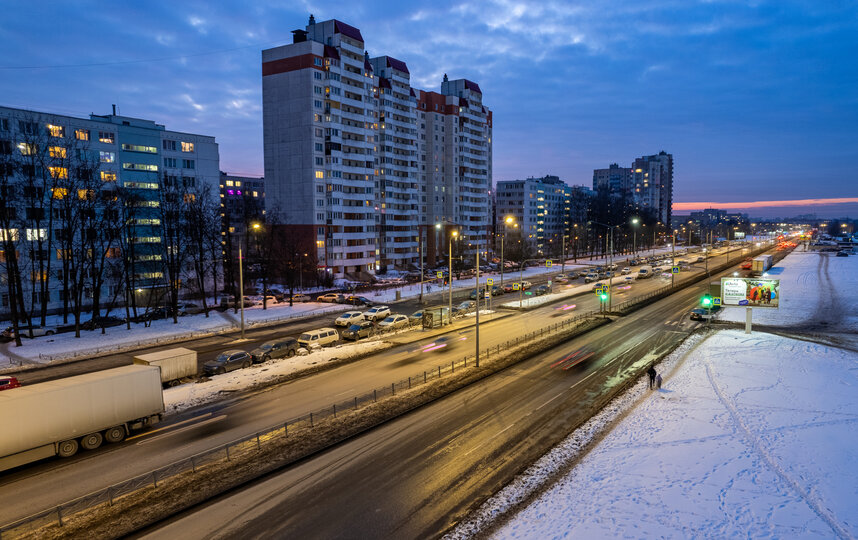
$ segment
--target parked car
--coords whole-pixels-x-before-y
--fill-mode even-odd
[[[379,323],[379,329],[386,330],[392,329],[396,329],[408,326],[409,320],[407,316],[399,314],[394,314],[389,316]]]
[[[469,297],[470,299],[474,300],[478,298],[482,299],[485,293],[485,289],[483,288],[478,289],[480,290],[476,289],[471,290]]]
[[[560,274],[556,276],[555,276],[552,281],[554,281],[558,283],[564,283],[564,284],[569,282],[569,278],[566,275]]]
[[[21,387],[20,383],[16,377],[8,376],[0,376],[0,391],[15,388]]]
[[[540,296],[548,293],[550,289],[547,285],[539,285],[541,286],[538,286],[534,289],[534,293],[536,296]]]
[[[267,305],[275,304],[279,302],[278,301],[277,298],[273,295],[268,295],[261,298],[263,299],[259,302],[261,303],[265,303]]]
[[[218,309],[222,311],[233,309],[237,307],[238,303],[233,296],[220,297],[220,301]],[[246,296],[243,299],[243,307],[248,308],[254,306],[255,304],[253,300]]]
[[[250,352],[250,355],[253,362],[264,362],[272,358],[278,358],[291,357],[297,355],[298,343],[296,338],[285,338],[284,339],[271,341],[264,343]]]
[[[413,313],[409,316],[409,320],[410,324],[416,325],[418,324],[422,324],[422,323],[424,312],[423,310],[420,310]]]
[[[459,315],[467,313],[473,310],[476,305],[475,301],[469,300],[461,302],[459,305],[453,307],[453,311],[452,315]]]
[[[581,270],[577,273],[577,277],[580,278],[584,278],[592,272],[588,269],[583,269],[585,270]]]
[[[382,320],[391,314],[389,306],[384,305],[378,305],[380,306],[375,306],[366,311],[364,315],[367,320],[374,321]]]
[[[121,318],[113,316],[102,316],[100,317],[96,317],[81,324],[81,328],[85,330],[93,330],[97,328],[106,328],[118,326],[125,324],[125,320]]]
[[[326,327],[301,334],[298,339],[298,344],[303,347],[309,349],[316,345],[322,347],[335,344],[339,341],[339,335],[336,329]]]
[[[214,360],[204,363],[203,368],[203,374],[207,376],[221,374],[238,369],[250,367],[253,361],[250,353],[242,350],[229,350],[223,352],[217,356]]]
[[[326,293],[328,294],[321,295],[316,298],[316,301],[320,302],[337,303],[341,303],[344,295],[337,293]]]
[[[308,302],[312,300],[310,296],[302,293],[299,293],[292,295],[292,299],[293,303]]]
[[[32,325],[32,333],[33,337],[48,336],[53,335],[57,332],[57,328],[52,326],[46,326]],[[10,341],[15,339],[14,327],[8,326],[0,335],[4,341]],[[22,338],[26,338],[30,337],[30,327],[24,325],[19,327],[19,331]]]
[[[197,314],[203,312],[203,308],[199,305],[194,303],[183,303],[179,302],[177,306],[179,315],[181,316]]]
[[[369,337],[375,334],[375,330],[373,322],[364,320],[357,323],[353,324],[343,331],[342,334],[343,339],[356,340],[365,337]]]
[[[621,271],[621,275],[629,275],[631,272],[631,268],[629,267],[624,267]]]
[[[372,301],[365,297],[361,296],[352,295],[345,298],[345,303],[352,305],[363,305],[368,306],[372,305]]]
[[[490,291],[490,292],[492,296],[496,296],[504,294],[505,291],[503,289],[500,285],[493,285]]]
[[[527,281],[523,281],[522,280],[521,285],[524,290],[527,290],[531,288],[532,286],[531,282]]]
[[[342,326],[347,327],[353,324],[361,321],[365,318],[363,313],[359,311],[349,311],[340,315],[334,322],[336,326]]]
[[[836,252],[836,257],[847,257],[850,255],[845,251],[841,251],[843,250]]]
[[[503,291],[506,293],[510,293],[514,291],[514,288],[512,283],[508,283],[503,286]]]
[[[721,306],[714,306],[708,310],[705,308],[695,308],[691,310],[689,314],[691,320],[699,320],[697,321],[707,320],[711,318],[711,316],[721,310]]]

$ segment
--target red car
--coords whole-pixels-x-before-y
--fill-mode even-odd
[[[17,378],[9,376],[0,377],[0,390],[4,390],[14,388],[21,387],[21,385]]]

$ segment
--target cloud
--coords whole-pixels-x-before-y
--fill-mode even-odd
[[[188,20],[189,24],[195,28],[199,33],[205,35],[208,31],[206,27],[206,21],[198,16],[191,16]]]

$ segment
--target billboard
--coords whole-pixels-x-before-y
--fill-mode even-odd
[[[721,301],[724,306],[736,306],[778,308],[780,296],[779,279],[757,278],[725,277],[721,279]]]
[[[733,238],[737,240],[740,239],[744,239],[745,237],[745,233],[740,231],[735,231],[733,237]]]

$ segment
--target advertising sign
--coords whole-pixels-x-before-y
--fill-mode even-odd
[[[745,234],[744,232],[736,231],[734,233],[734,239],[743,239],[745,238]]]
[[[726,277],[721,279],[721,304],[725,306],[736,306],[778,308],[780,296],[779,279],[757,278]]]

